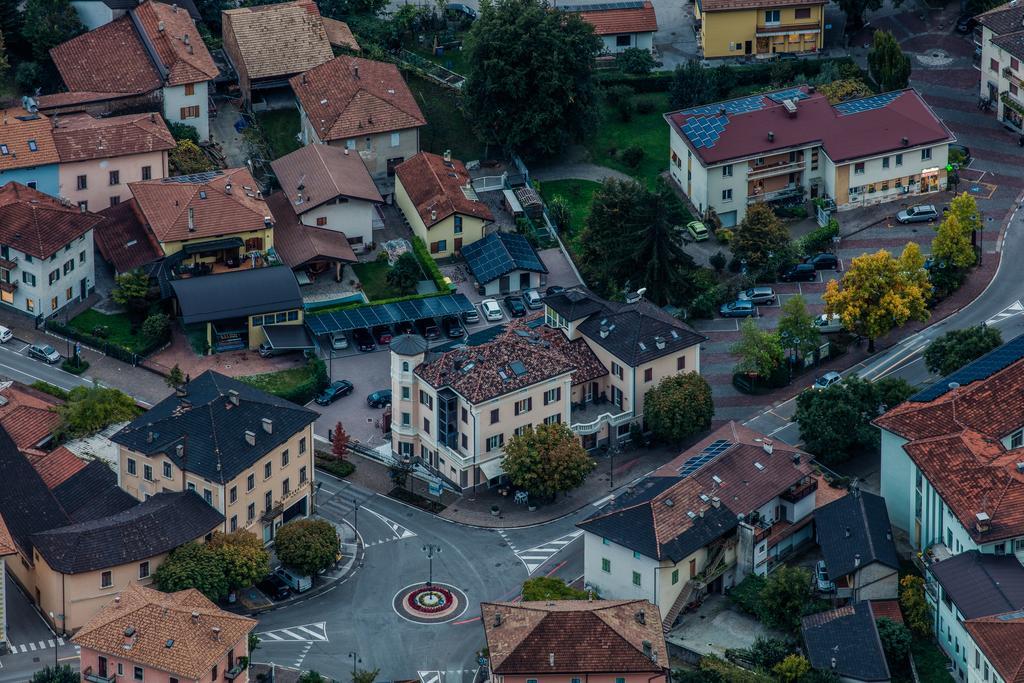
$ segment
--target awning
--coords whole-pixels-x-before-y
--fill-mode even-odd
[[[378,325],[388,325],[450,315],[456,315],[476,309],[464,294],[459,293],[393,303],[364,306],[326,313],[307,315],[305,319],[307,325],[315,336],[324,335],[331,333],[371,327]]]
[[[501,466],[501,458],[494,458],[494,459],[481,463],[479,466],[485,477],[489,480],[502,476],[505,473]]]
[[[304,350],[313,348],[313,343],[307,330],[304,325],[295,324],[291,325],[266,325],[262,328],[271,347],[278,350]]]
[[[182,249],[185,255],[192,255],[197,253],[227,249],[234,248],[239,248],[244,246],[244,241],[239,237],[229,237],[204,242],[185,244]]]

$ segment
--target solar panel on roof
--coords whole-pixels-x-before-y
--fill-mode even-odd
[[[798,87],[789,89],[767,94],[767,97],[778,103],[782,103],[785,99],[796,100],[805,99],[810,96]]]
[[[834,105],[835,110],[843,115],[854,114],[873,110],[883,108],[887,106],[901,95],[901,92],[896,91],[841,103]]]
[[[625,9],[641,9],[645,3],[641,0],[621,0],[617,2],[594,4],[562,5],[557,8],[567,12],[580,12],[603,11]]]
[[[305,319],[307,325],[314,335],[321,335],[337,332],[372,327],[376,325],[393,325],[398,323],[458,314],[465,311],[475,310],[473,305],[464,294],[455,294],[387,304],[372,305],[332,312],[307,315]]]
[[[1020,619],[1024,619],[1024,611],[1017,611],[999,615],[996,618],[1002,621],[1011,621]]]
[[[490,282],[516,269],[530,270],[543,272],[545,269],[534,249],[522,235],[507,233],[496,233],[464,247],[462,253],[478,282],[483,283]]]
[[[908,399],[915,402],[929,402],[945,394],[949,389],[949,384],[954,382],[962,386],[976,381],[983,380],[1004,369],[1024,357],[1024,335],[1020,335],[925,389]]]
[[[689,476],[697,471],[707,463],[730,448],[732,444],[730,441],[719,439],[706,446],[700,453],[694,455],[687,459],[679,469],[679,474],[684,477]]]

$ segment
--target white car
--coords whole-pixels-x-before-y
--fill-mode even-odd
[[[836,315],[820,314],[814,321],[814,325],[819,333],[826,334],[840,332],[843,328],[840,316]]]
[[[347,337],[344,332],[337,332],[330,335],[330,341],[332,349],[337,350],[343,350],[349,348],[349,343]]]
[[[5,343],[13,338],[13,334],[11,330],[3,326],[0,326],[0,343]]]
[[[813,389],[820,390],[825,389],[841,381],[842,377],[838,372],[830,371],[818,378],[811,387]]]
[[[486,320],[491,321],[500,321],[504,319],[504,315],[498,303],[495,299],[484,299],[480,305],[483,313]]]

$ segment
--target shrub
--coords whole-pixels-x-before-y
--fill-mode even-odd
[[[439,292],[448,292],[448,286],[445,281],[445,277],[441,272],[436,262],[430,255],[427,247],[424,241],[415,235],[412,239],[413,248],[416,255],[425,271],[434,282]]]
[[[605,89],[605,98],[608,104],[616,108],[620,102],[624,100],[631,100],[635,93],[633,89],[627,85],[615,85]]]
[[[639,114],[649,114],[654,112],[657,108],[656,104],[653,100],[645,98],[636,100],[636,109]]]
[[[655,61],[650,51],[637,48],[628,48],[618,55],[616,62],[617,65],[624,73],[632,75],[644,75],[650,72],[655,66]]]
[[[721,273],[724,269],[727,263],[727,259],[725,255],[722,251],[718,251],[709,258],[709,263],[715,270],[717,272]]]
[[[167,122],[167,127],[176,141],[188,140],[197,145],[200,141],[198,130],[193,126],[179,122]]]
[[[750,574],[734,587],[729,594],[730,600],[741,610],[749,614],[756,616],[760,614],[761,608],[761,593],[766,581],[764,577],[753,574]]]
[[[315,461],[316,467],[329,473],[330,474],[339,478],[344,478],[352,474],[356,470],[355,465],[348,460],[338,460],[321,456],[317,456]]]
[[[799,254],[806,256],[811,256],[820,252],[829,250],[832,246],[832,239],[839,234],[839,225],[834,217],[824,226],[820,227],[804,236],[797,241],[796,248]]]
[[[720,287],[713,287],[694,298],[688,310],[689,317],[700,319],[709,319],[714,317],[717,312]]]
[[[167,338],[170,328],[170,318],[166,315],[162,313],[156,313],[146,318],[142,325],[141,330],[142,335],[150,342],[161,342]]]
[[[631,168],[637,168],[642,161],[645,155],[644,149],[638,146],[632,146],[622,151],[621,155],[622,161]]]
[[[60,399],[65,400],[69,399],[69,392],[59,387],[40,380],[35,382],[30,385],[32,388]]]
[[[79,375],[83,373],[90,365],[88,361],[79,357],[77,360],[73,358],[66,359],[62,362],[61,367],[64,370],[72,374]]]
[[[634,101],[628,98],[619,99],[615,106],[619,119],[623,122],[630,122],[636,107]]]
[[[734,234],[732,230],[727,228],[721,228],[716,233],[716,237],[718,241],[722,244],[728,245],[732,239]]]

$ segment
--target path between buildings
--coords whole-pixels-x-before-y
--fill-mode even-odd
[[[540,181],[566,180],[570,179],[587,180],[595,182],[601,182],[609,177],[620,180],[634,180],[631,176],[616,170],[595,164],[582,162],[559,163],[531,169],[531,177]]]

